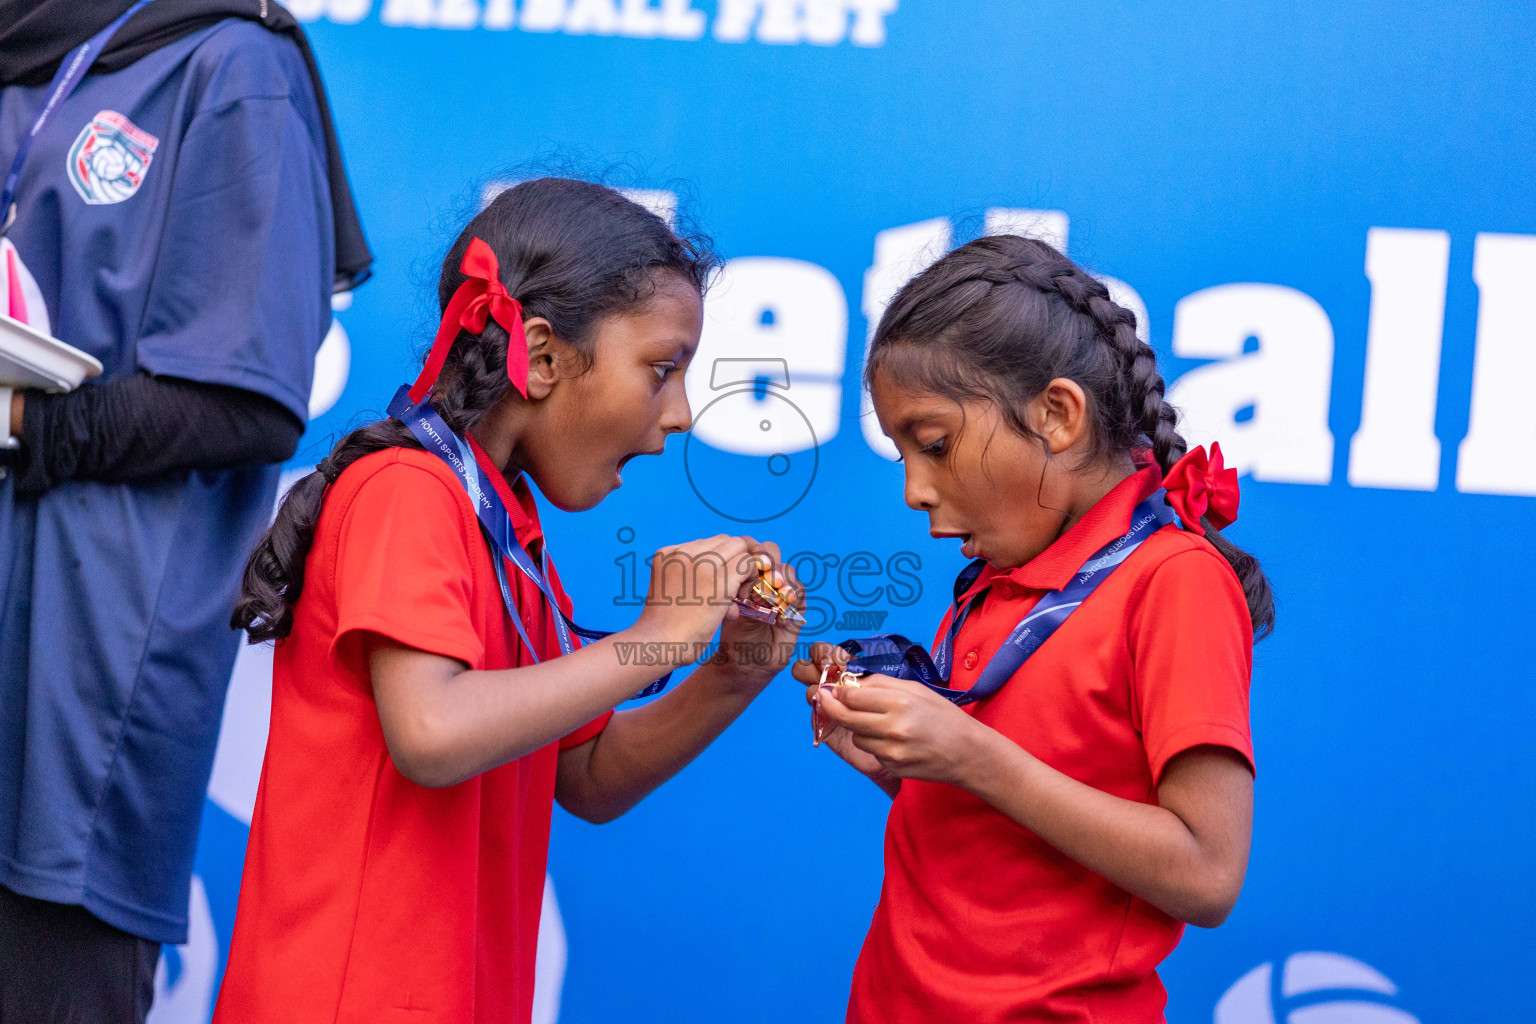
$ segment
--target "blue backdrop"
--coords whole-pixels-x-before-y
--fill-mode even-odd
[[[840,0],[303,0],[378,268],[337,320],[350,343],[350,374],[333,346],[326,394],[295,464],[317,460],[341,429],[382,406],[432,335],[438,260],[485,190],[537,157],[573,153],[664,209],[676,195],[734,263],[711,301],[704,348],[689,384],[699,422],[694,438],[627,469],[625,487],[591,513],[547,516],[553,547],[584,622],[615,628],[632,620],[632,554],[718,531],[749,529],[820,565],[820,619],[886,612],[885,626],[928,637],[962,557],[902,506],[900,469],[880,455],[861,421],[858,376],[869,320],[900,281],[950,244],[1009,226],[1056,240],[1145,310],[1146,326],[1198,440],[1218,437],[1247,475],[1236,540],[1263,558],[1279,595],[1278,630],[1256,650],[1251,710],[1259,764],[1255,840],[1246,889],[1231,919],[1217,931],[1191,930],[1164,970],[1174,1024],[1327,1023],[1529,1019],[1536,747],[1531,741],[1536,488],[1536,321],[1534,21],[1517,5],[1162,4]],[[841,1021],[852,966],[879,890],[886,797],[810,742],[800,687],[781,679],[695,765],[620,822],[596,828],[556,814],[550,865],[569,947],[562,1021]],[[244,830],[226,802],[210,802],[199,871],[221,948],[233,909]],[[193,952],[170,952],[162,986],[174,991]],[[230,730],[259,729],[232,696]]]

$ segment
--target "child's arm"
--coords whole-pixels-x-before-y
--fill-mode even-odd
[[[619,817],[690,762],[732,723],[771,679],[772,672],[754,673],[716,664],[704,664],[662,696],[642,706],[617,712],[602,732],[591,741],[561,753],[555,796],[566,811],[592,823],[604,823]]]
[[[640,690],[658,674],[656,666],[635,663],[645,659],[619,657],[620,643],[678,643],[691,646],[706,644],[733,605],[728,598],[686,604],[673,598],[689,598],[680,575],[653,575],[651,593],[640,619],[633,628],[533,666],[493,671],[474,671],[458,660],[398,644],[370,634],[369,662],[372,684],[387,747],[400,773],[423,786],[449,786],[525,755],[567,735]],[[668,553],[692,559],[718,555],[727,571],[720,591],[730,596],[755,569],[747,556],[763,547],[749,538],[721,536],[680,546]]]
[[[720,652],[662,696],[642,706],[618,712],[595,739],[561,753],[555,794],[563,809],[598,824],[618,817],[683,768],[728,727],[782,668],[798,631],[770,626],[729,613],[721,634]],[[780,573],[797,590],[797,606],[803,608],[804,597],[787,565]],[[778,564],[780,551],[770,542],[761,547]]]
[[[861,687],[821,688],[821,713],[854,733],[854,746],[874,756],[885,770],[899,777],[949,783],[966,789],[1050,843],[1069,857],[1176,918],[1205,928],[1220,925],[1235,904],[1246,872],[1252,824],[1252,775],[1241,755],[1222,747],[1204,746],[1185,751],[1169,761],[1157,786],[1156,806],[1110,795],[1060,773],[921,684],[872,674],[861,679]]]

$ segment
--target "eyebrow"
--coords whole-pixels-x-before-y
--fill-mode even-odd
[[[899,433],[911,433],[916,426],[932,420],[936,417],[931,412],[916,412],[909,414],[897,423],[896,428]]]
[[[658,341],[648,355],[650,359],[665,359],[675,361],[687,354],[686,342],[680,340]]]

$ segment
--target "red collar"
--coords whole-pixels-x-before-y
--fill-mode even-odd
[[[1093,506],[1083,516],[1041,553],[1020,567],[1004,572],[988,566],[961,600],[967,599],[999,578],[1007,579],[1022,587],[1040,590],[1058,590],[1064,587],[1095,552],[1127,532],[1135,507],[1162,486],[1163,472],[1155,462],[1142,467],[1117,485]]]
[[[501,469],[497,467],[472,435],[467,435],[472,450],[476,460],[505,506],[519,540],[526,549],[534,539],[543,537],[536,503],[521,473],[515,484],[509,485]]]

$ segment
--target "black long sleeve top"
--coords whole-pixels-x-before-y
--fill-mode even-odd
[[[181,470],[219,470],[284,461],[294,454],[305,424],[274,399],[240,388],[141,374],[56,395],[28,391],[25,398],[20,449],[12,454],[17,497],[35,497],[66,480],[94,480],[113,483],[138,483]]]

